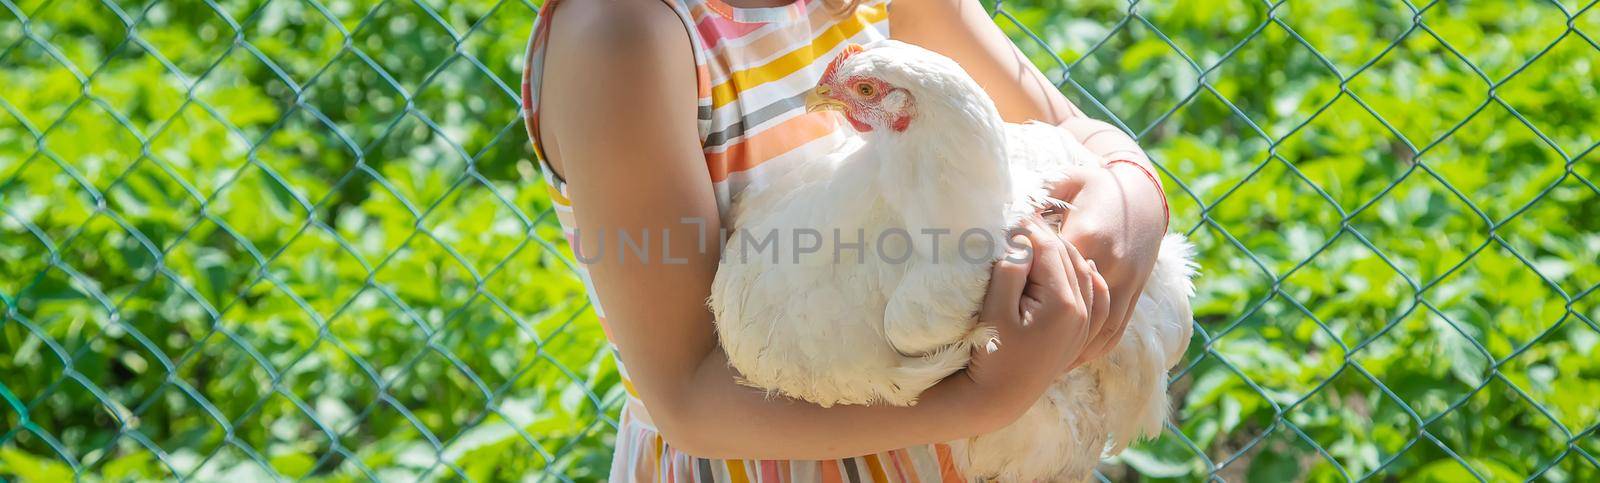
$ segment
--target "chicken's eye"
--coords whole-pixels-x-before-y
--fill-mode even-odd
[[[871,97],[875,94],[876,90],[875,86],[867,82],[863,82],[856,84],[855,89],[858,94],[863,97]]]

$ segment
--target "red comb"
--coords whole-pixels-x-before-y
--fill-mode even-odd
[[[846,45],[839,54],[829,64],[820,78],[824,80],[831,78],[838,66],[847,58],[857,53],[864,51],[864,48],[859,44],[851,44]]]

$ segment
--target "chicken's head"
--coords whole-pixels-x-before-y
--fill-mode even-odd
[[[970,76],[952,59],[900,41],[882,40],[865,47],[855,44],[848,45],[827,67],[818,84],[806,97],[807,112],[828,110],[841,112],[857,131],[867,132],[883,128],[901,134],[931,117],[941,118],[947,108],[962,117],[987,115],[994,112],[993,104]]]

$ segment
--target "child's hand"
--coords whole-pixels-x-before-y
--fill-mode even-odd
[[[1062,237],[1089,259],[1095,261],[1110,288],[1109,317],[1110,330],[1103,331],[1083,355],[1085,361],[1106,355],[1118,342],[1155,264],[1167,223],[1164,199],[1159,186],[1137,167],[1126,163],[1116,163],[1106,166],[1091,162],[1091,166],[1071,169],[1066,180],[1052,187],[1052,196],[1069,202],[1076,207],[1064,216]],[[1120,159],[1148,164],[1148,159],[1135,141],[1122,131],[1108,124],[1084,117],[1069,120],[1061,126],[1072,133],[1091,151],[1107,160]]]
[[[1025,222],[1011,242],[1022,251],[1009,253],[996,263],[985,300],[979,314],[979,323],[994,328],[997,336],[989,346],[977,348],[967,372],[992,397],[1003,397],[1025,409],[1060,375],[1087,360],[1083,356],[1091,341],[1100,339],[1107,329],[1109,292],[1106,282],[1095,269],[1095,265],[1036,218]]]

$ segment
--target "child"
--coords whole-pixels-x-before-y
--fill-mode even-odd
[[[942,443],[998,429],[1018,417],[1059,373],[1103,354],[1116,343],[1152,266],[1167,221],[1163,197],[1141,149],[1121,131],[1083,116],[1014,47],[974,0],[705,0],[547,0],[530,43],[523,93],[529,131],[570,242],[584,257],[591,299],[621,362],[629,394],[616,441],[611,481],[962,481]],[[842,47],[887,37],[915,43],[957,60],[982,84],[1008,121],[1043,120],[1063,126],[1111,163],[1073,172],[1053,193],[1077,205],[1063,234],[1025,225],[1018,238],[1035,252],[1031,263],[998,262],[979,319],[998,328],[1002,349],[974,356],[972,366],[926,391],[915,407],[820,406],[774,397],[740,385],[716,344],[712,318],[704,305],[720,254],[707,239],[718,235],[735,194],[771,182],[787,162],[832,151],[850,130],[826,113],[805,113],[803,97]],[[619,235],[654,241],[644,256],[631,256],[615,243]]]

